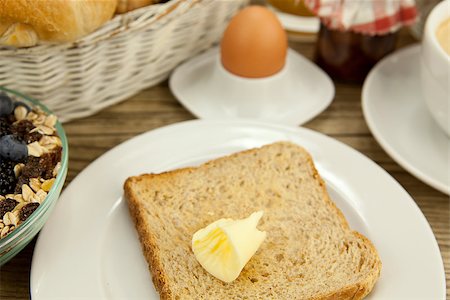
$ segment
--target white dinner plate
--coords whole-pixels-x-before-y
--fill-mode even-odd
[[[375,138],[387,153],[406,170],[424,182],[444,193],[450,194],[450,140],[435,122],[428,111],[423,98],[420,80],[420,45],[414,45],[398,51],[390,55],[377,64],[369,74],[363,86],[362,101],[364,116],[371,131]]]
[[[225,119],[248,118],[275,122],[290,125],[300,125],[315,117],[328,107],[334,98],[335,92],[334,84],[328,75],[313,63],[292,49],[288,49],[285,67],[275,75],[263,78],[251,79],[235,76],[224,69],[220,61],[219,49],[215,47],[189,60],[177,67],[171,75],[169,82],[170,89],[180,103],[196,116],[203,119]]]
[[[380,278],[372,293],[367,299],[421,299],[443,300],[445,296],[445,281],[443,265],[438,246],[428,223],[411,197],[388,173],[366,157],[349,147],[324,135],[307,129],[240,120],[230,121],[216,121],[196,120],[168,126],[145,133],[126,142],[109,151],[81,172],[64,191],[53,213],[40,234],[34,252],[30,281],[32,299],[158,299],[147,268],[147,264],[142,254],[136,231],[129,216],[127,205],[122,197],[124,180],[129,176],[150,172],[161,172],[180,167],[197,165],[207,160],[242,150],[282,140],[288,140],[303,146],[311,153],[333,199],[349,221],[351,227],[366,235],[374,244],[380,255],[383,265]]]

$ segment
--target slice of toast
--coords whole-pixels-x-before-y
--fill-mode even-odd
[[[380,274],[381,262],[376,250],[370,241],[359,233],[350,229],[342,213],[329,198],[323,181],[316,170],[311,157],[304,149],[291,143],[280,142],[213,160],[195,168],[186,168],[160,174],[148,174],[129,178],[125,183],[125,194],[155,286],[163,299],[361,299],[371,291]],[[258,210],[264,210],[264,215],[257,228],[267,232],[267,237],[256,254],[252,257],[236,280],[231,283],[224,283],[206,272],[197,261],[191,249],[191,238],[196,231],[221,218],[241,219]]]

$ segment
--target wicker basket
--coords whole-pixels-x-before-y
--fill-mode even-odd
[[[104,108],[127,98],[146,88],[156,84],[167,78],[171,70],[184,60],[208,48],[219,40],[228,20],[238,9],[247,4],[248,0],[172,0],[167,3],[145,7],[122,15],[118,15],[97,31],[74,43],[58,45],[40,45],[32,48],[16,49],[0,48],[0,85],[29,95],[40,100],[57,114],[62,122],[90,115]]]

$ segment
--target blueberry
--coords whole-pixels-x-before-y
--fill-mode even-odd
[[[21,142],[15,137],[12,135],[6,135],[0,138],[0,157],[16,162],[23,161],[27,158],[28,154],[27,144]]]
[[[14,104],[12,100],[8,95],[4,93],[0,93],[0,116],[3,116],[8,115],[12,113],[14,109]]]

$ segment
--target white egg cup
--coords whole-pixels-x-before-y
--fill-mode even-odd
[[[221,62],[218,48],[214,48],[188,61],[177,68],[173,73],[169,82],[171,90],[179,101],[196,116],[206,119],[241,118],[266,120],[293,125],[303,124],[324,110],[331,102],[334,96],[334,86],[330,78],[320,69],[308,60],[293,50],[288,50],[285,66],[277,73],[271,76],[262,78],[247,78],[234,75],[224,68]]]
[[[272,102],[280,98],[289,98],[289,95],[284,95],[284,92],[288,90],[289,81],[287,80],[289,65],[287,64],[277,73],[271,76],[260,78],[246,78],[235,75],[225,69],[219,56],[217,56],[214,63],[213,73],[208,85],[205,86],[207,94],[212,94],[217,91],[221,91],[227,95],[227,97],[217,97],[216,105],[222,108],[228,116],[238,115],[244,118],[253,118],[270,116],[273,112],[274,106]]]

